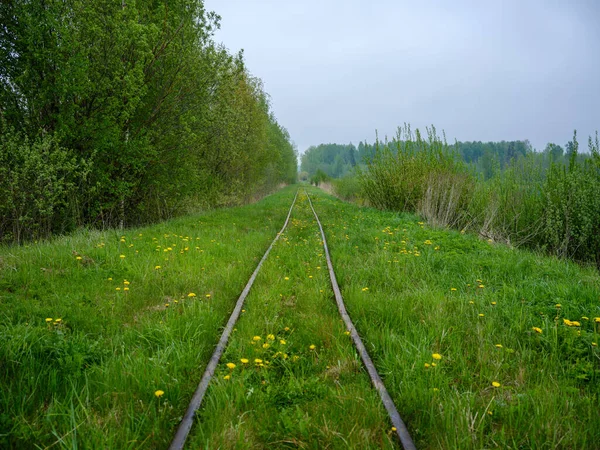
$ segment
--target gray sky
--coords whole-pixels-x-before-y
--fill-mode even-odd
[[[592,0],[429,1],[359,0],[205,0],[206,8],[222,15],[221,28],[215,37],[233,52],[243,49],[249,71],[263,80],[279,122],[286,127],[302,153],[308,146],[332,142],[357,144],[361,140],[374,141],[376,128],[381,136],[394,136],[396,127],[407,121],[419,129],[431,124],[445,130],[449,140],[506,140],[527,139],[540,151],[548,141],[565,145],[577,128],[581,143],[587,148],[587,136],[600,128],[600,1]]]

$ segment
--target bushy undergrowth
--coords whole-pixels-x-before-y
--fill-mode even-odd
[[[600,268],[600,195],[600,157],[598,139],[589,141],[589,154],[584,157],[578,153],[577,136],[573,138],[568,164],[554,163],[545,171],[537,154],[532,153],[513,159],[508,167],[486,181],[453,153],[453,148],[437,135],[434,128],[427,129],[427,139],[423,138],[417,129],[413,134],[409,126],[400,127],[393,147],[387,143],[378,143],[377,154],[364,170],[359,171],[358,176],[361,191],[368,203],[380,209],[418,213],[435,226],[451,227],[475,232],[486,238],[516,246],[523,245],[580,261],[595,262]]]

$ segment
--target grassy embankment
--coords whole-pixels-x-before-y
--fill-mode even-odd
[[[173,220],[147,228],[105,232],[90,231],[29,246],[0,248],[0,448],[165,448],[211,354],[236,299],[266,248],[282,225],[295,191],[289,187],[257,204]],[[154,395],[157,390],[165,391],[159,399]]]
[[[315,205],[325,228],[342,291],[350,313],[419,448],[593,448],[600,442],[598,325],[594,319],[600,316],[600,278],[597,273],[570,263],[487,243],[469,235],[430,229],[415,216],[380,212],[339,202],[315,190]],[[1,398],[3,443],[22,448],[47,445],[119,448],[165,447],[206,362],[235,299],[260,256],[282,223],[294,190],[288,189],[252,206],[210,213],[123,234],[82,234],[30,247],[0,249],[2,261]],[[294,211],[292,226],[264,264],[190,437],[197,446],[245,448],[252,446],[365,448],[390,445],[387,420],[337,316],[315,223],[302,200]],[[166,391],[159,399],[153,394],[156,390]]]

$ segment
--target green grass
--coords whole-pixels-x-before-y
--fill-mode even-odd
[[[570,448],[597,448],[600,441],[600,377],[599,325],[593,319],[600,316],[600,276],[592,269],[483,241],[474,236],[430,228],[417,217],[356,207],[319,194],[314,205],[323,221],[339,283],[350,313],[412,434],[418,448]],[[566,326],[564,319],[580,322],[580,326]],[[434,352],[443,356],[438,362],[431,357]],[[491,386],[494,381],[501,383],[499,388]]]
[[[416,216],[387,213],[344,203],[308,187],[325,230],[338,280],[349,311],[418,448],[472,449],[489,448],[597,448],[600,437],[600,376],[599,325],[593,319],[600,316],[600,276],[592,269],[483,241],[474,236],[430,228]],[[283,222],[295,191],[290,187],[251,206],[214,211],[137,230],[81,233],[29,246],[0,248],[0,448],[165,448],[170,441],[237,298],[257,263]],[[188,448],[397,448],[387,418],[344,329],[336,309],[316,224],[302,195],[286,232],[272,251],[256,281],[193,427]],[[580,322],[580,326],[568,326],[563,319]]]
[[[254,205],[174,220],[144,229],[103,232],[89,231],[26,247],[3,247],[0,252],[0,447],[17,448],[165,448],[172,438],[176,425],[192,394],[236,299],[265,250],[282,225],[295,191],[289,188]],[[159,400],[153,393],[161,389],[166,393]]]

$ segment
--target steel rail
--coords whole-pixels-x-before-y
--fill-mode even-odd
[[[266,259],[272,248],[286,228],[297,198],[299,190],[297,190],[285,222],[281,230],[273,240],[254,271],[238,299],[235,307],[229,319],[205,370],[201,380],[183,417],[168,450],[181,450],[184,446],[192,426],[195,413],[199,408],[204,397],[219,361],[225,349],[233,328],[239,317],[244,301],[248,294],[263,263]]]
[[[332,263],[323,228],[309,196],[305,189],[306,195],[320,230],[331,282],[339,312],[343,319],[347,329],[350,333],[355,346],[367,370],[373,384],[377,390],[390,418],[402,445],[405,450],[416,450],[416,448],[406,426],[401,418],[399,413],[394,403],[378,373],[351,319],[346,309],[333,268]]]

